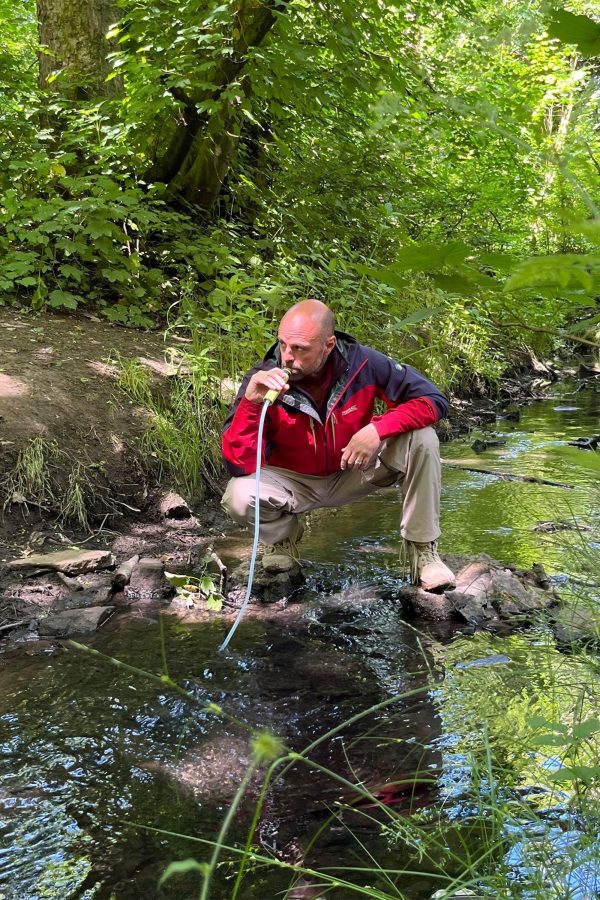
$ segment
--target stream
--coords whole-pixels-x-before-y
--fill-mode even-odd
[[[217,652],[230,624],[217,616],[208,623],[186,626],[173,617],[149,618],[115,617],[87,643],[102,652],[149,672],[160,672],[166,658],[169,674],[200,702],[220,704],[230,718],[220,718],[140,677],[62,647],[5,649],[0,672],[0,898],[10,900],[165,897],[180,900],[200,896],[198,872],[175,876],[159,889],[158,880],[170,861],[192,857],[206,861],[211,849],[190,838],[213,839],[250,761],[249,730],[271,732],[297,753],[360,712],[391,698],[397,699],[319,742],[311,757],[318,765],[375,793],[407,826],[385,831],[385,810],[372,808],[324,771],[298,762],[273,785],[254,834],[255,852],[366,884],[376,884],[387,896],[426,900],[462,871],[465,858],[475,858],[481,831],[469,818],[468,698],[459,668],[463,659],[478,665],[491,652],[524,661],[512,680],[499,672],[480,678],[505,706],[530,684],[531,647],[544,647],[547,660],[556,650],[544,626],[504,639],[474,634],[468,625],[406,621],[397,602],[399,506],[392,488],[347,508],[316,513],[300,548],[309,561],[307,584],[286,611],[243,620],[227,654]],[[597,472],[585,465],[586,450],[563,456],[564,441],[599,433],[600,393],[561,383],[552,397],[523,409],[520,423],[501,419],[488,428],[441,447],[444,459],[572,484],[573,490],[513,481],[444,466],[441,552],[488,555],[524,568],[541,561],[560,594],[575,597],[593,581],[591,564],[600,547],[600,510]],[[556,834],[557,855],[569,852],[580,877],[569,882],[574,900],[598,896],[598,868],[578,862],[583,832],[565,819],[567,801],[553,805],[545,834]],[[289,869],[259,865],[245,876],[239,895],[242,900],[323,896],[314,875],[295,885]],[[517,833],[503,836],[501,861],[518,897],[568,895],[527,893],[531,846]],[[446,820],[448,846],[423,860],[409,815],[416,810]],[[238,810],[228,842],[246,840],[262,776],[258,774]],[[234,869],[218,867],[209,896],[222,900],[231,897]],[[591,530],[552,533],[531,530],[544,521],[586,524]],[[470,449],[474,437],[507,442],[478,455]],[[453,651],[452,668],[444,679],[436,665],[439,654]],[[343,885],[326,895],[343,898],[358,896]],[[227,563],[231,545],[225,541],[219,551]],[[379,873],[342,870],[346,867],[380,869]]]

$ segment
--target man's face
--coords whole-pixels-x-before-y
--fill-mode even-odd
[[[279,327],[278,338],[282,366],[291,369],[290,381],[294,382],[308,376],[316,375],[323,367],[336,342],[335,336],[331,336],[327,338],[323,336],[320,325],[309,317],[298,315],[290,317],[284,316]]]

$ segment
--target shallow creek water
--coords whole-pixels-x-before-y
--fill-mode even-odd
[[[168,862],[190,856],[206,860],[210,850],[166,832],[213,839],[249,761],[247,730],[207,714],[144,679],[59,646],[30,656],[6,650],[0,671],[0,899],[198,897],[198,875],[174,878],[160,891],[156,883]],[[310,757],[334,772],[373,790],[414,773],[436,784],[393,796],[389,802],[399,812],[444,801],[445,815],[452,815],[452,792],[442,788],[453,778],[443,747],[452,741],[430,680],[425,650],[447,643],[465,627],[404,621],[396,597],[399,576],[397,537],[399,509],[395,491],[388,490],[342,510],[317,514],[302,544],[302,555],[310,560],[307,585],[291,607],[263,618],[246,617],[226,655],[217,651],[229,625],[217,617],[208,624],[184,625],[173,618],[115,618],[88,643],[105,653],[154,673],[162,670],[163,649],[171,675],[200,700],[213,701],[255,730],[270,730],[296,752],[362,710],[391,697],[422,689],[363,719],[322,743]],[[597,474],[557,451],[564,441],[599,432],[600,395],[589,390],[571,394],[564,385],[553,398],[524,409],[520,423],[499,420],[486,434],[507,442],[478,456],[470,450],[473,437],[442,446],[445,459],[574,484],[573,491],[444,468],[442,551],[470,554],[484,553],[524,567],[541,560],[560,590],[571,590],[587,577],[587,558],[600,548]],[[345,788],[323,773],[298,764],[275,785],[255,832],[256,851],[296,862],[338,802],[352,800]],[[306,862],[315,868],[370,865],[370,853],[383,865],[418,870],[405,851],[385,845],[376,823],[359,813],[343,815],[316,843]],[[266,899],[284,895],[290,873],[260,868],[245,878],[239,897]],[[385,886],[392,897],[427,898],[443,884],[434,876],[412,874]],[[593,526],[591,533],[554,535],[531,531],[536,522],[574,520]],[[229,840],[240,839],[247,833],[258,786],[252,782],[249,801],[241,806]],[[232,892],[227,869],[216,874],[211,897],[226,899]],[[318,896],[297,887],[295,896]],[[332,896],[355,896],[340,888]]]

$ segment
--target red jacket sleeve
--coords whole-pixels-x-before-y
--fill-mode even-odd
[[[425,397],[420,397],[408,401],[390,409],[380,416],[373,417],[372,422],[375,426],[379,435],[382,440],[413,430],[423,428],[435,424],[439,418],[438,412],[432,401]]]
[[[255,473],[259,421],[261,416],[262,406],[247,400],[243,394],[226,424],[222,436],[222,452],[224,460],[230,473],[235,476],[249,475]],[[262,456],[264,460],[268,429],[268,414],[263,433]]]

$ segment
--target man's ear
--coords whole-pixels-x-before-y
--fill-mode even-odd
[[[336,345],[336,339],[335,335],[333,335],[326,339],[325,346],[327,353],[329,353],[333,350]]]

